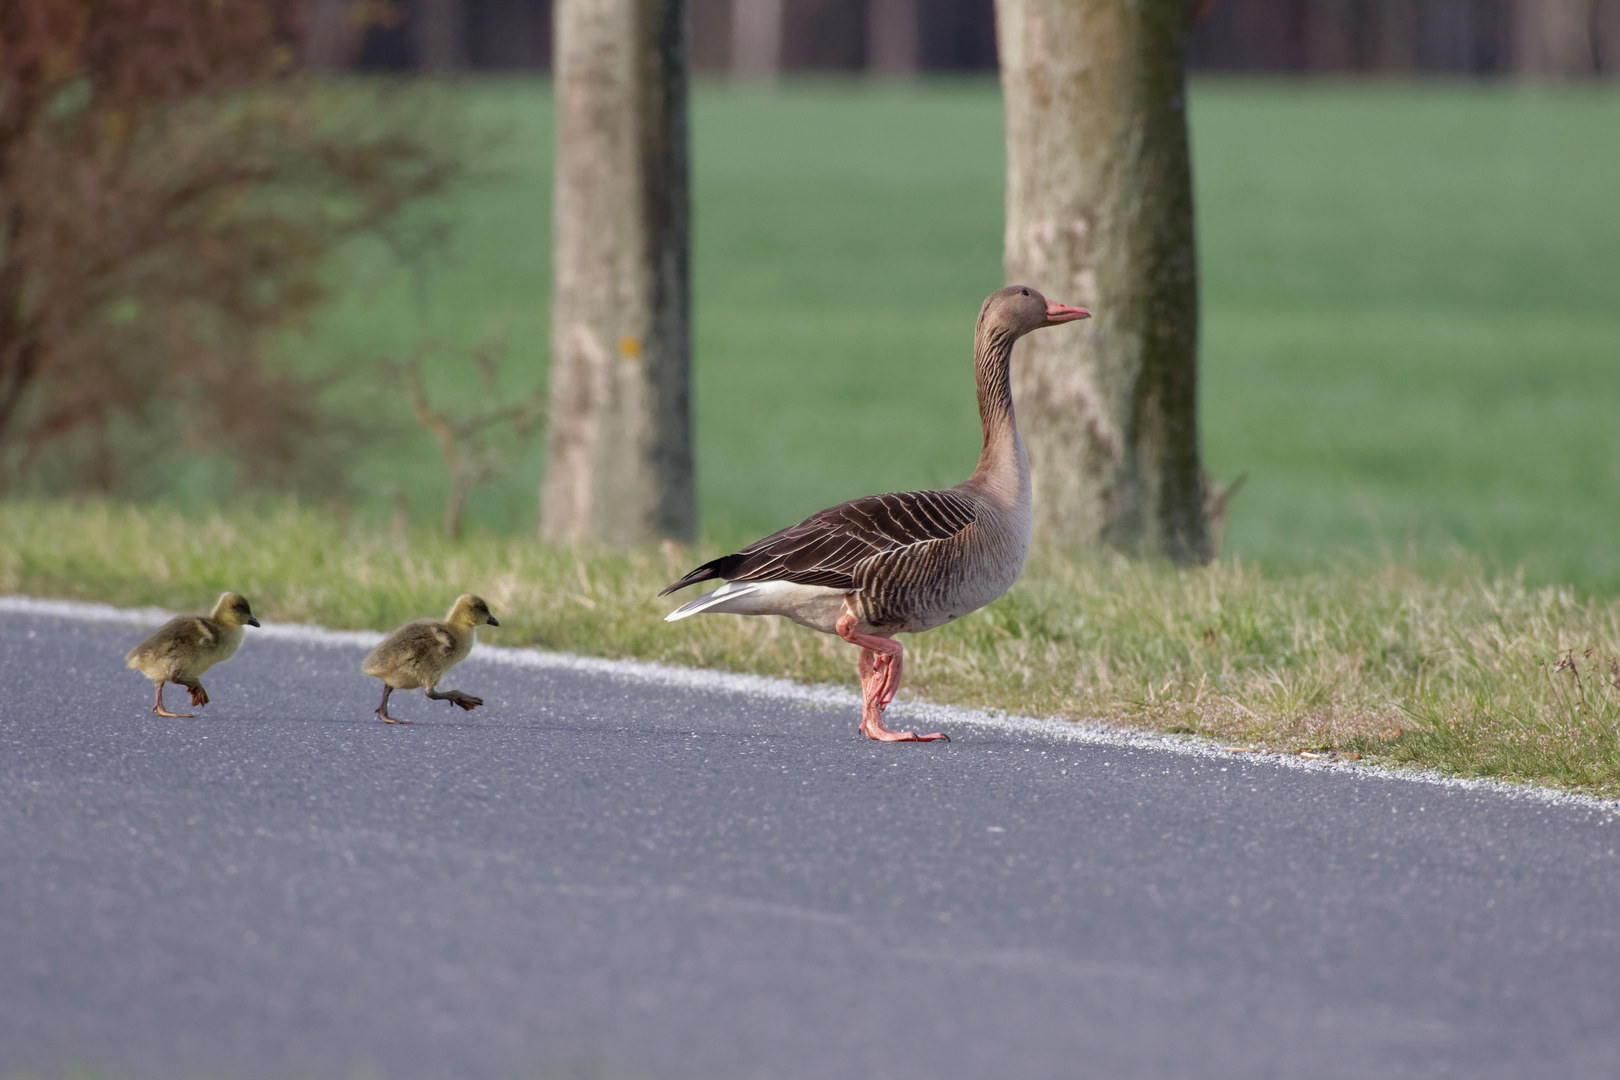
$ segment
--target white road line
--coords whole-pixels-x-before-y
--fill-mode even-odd
[[[953,706],[897,701],[890,715],[905,715],[931,726],[969,725],[1084,745],[1168,752],[1253,766],[1265,764],[1314,772],[1332,772],[1460,789],[1486,791],[1513,798],[1600,811],[1612,819],[1620,815],[1620,800],[1596,798],[1545,787],[1450,776],[1439,772],[1300,758],[1285,754],[1234,755],[1221,749],[1221,744],[1205,737],[1153,733],[1094,722],[1045,719]],[[522,647],[495,646],[479,643],[466,661],[603,676],[629,682],[660,685],[689,691],[730,694],[858,710],[860,697],[850,689],[824,684],[806,685],[782,679],[627,660],[610,660]],[[125,609],[103,604],[0,595],[0,613],[154,627],[174,614],[159,608]],[[255,636],[329,647],[370,648],[383,638],[377,631],[339,631],[305,624],[266,624]]]

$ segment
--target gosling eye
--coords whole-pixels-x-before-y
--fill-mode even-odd
[[[1022,295],[1026,297],[1030,295],[1029,290],[1026,288],[1021,290]]]

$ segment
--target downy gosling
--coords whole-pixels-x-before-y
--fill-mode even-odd
[[[215,665],[232,657],[241,645],[244,626],[260,626],[245,598],[235,592],[225,592],[219,598],[210,616],[186,615],[171,619],[126,655],[127,666],[144,674],[155,683],[155,702],[151,710],[162,717],[191,718],[196,714],[172,713],[165,708],[163,697],[164,684],[172,682],[188,689],[192,707],[206,706],[210,699],[199,680],[201,675]]]
[[[375,715],[385,723],[409,724],[414,722],[391,717],[386,709],[392,691],[423,687],[428,698],[447,701],[469,711],[483,704],[483,700],[454,690],[439,692],[436,687],[447,671],[465,658],[474,645],[477,625],[499,626],[485,601],[477,595],[465,594],[457,599],[442,622],[427,619],[410,622],[393,632],[368,655],[362,665],[362,672],[383,680],[384,691]]]

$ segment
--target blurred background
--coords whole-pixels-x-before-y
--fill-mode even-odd
[[[1189,62],[1193,70],[1222,72],[1499,75],[1512,73],[1576,78],[1620,73],[1620,12],[1609,0],[1194,0],[1205,9],[1189,44]],[[994,72],[997,60],[993,0],[691,0],[692,62],[697,70],[758,76],[781,72]],[[358,21],[354,0],[315,0],[314,33],[306,44],[308,62],[325,70],[376,69],[439,72],[548,69],[551,58],[551,9],[547,0],[417,0],[394,7],[364,6]]]
[[[8,497],[103,495],[195,510],[294,497],[367,522],[527,533],[536,526],[550,293],[550,9],[546,0],[268,0],[216,19],[207,0],[100,0],[87,21],[70,0],[41,0],[4,16],[10,91],[0,97],[0,202],[10,230],[0,258],[0,480]],[[1342,557],[1483,560],[1488,566],[1613,594],[1620,580],[1620,0],[1215,0],[1192,35],[1190,103],[1204,304],[1200,414],[1206,467],[1221,483],[1247,477],[1229,508],[1223,553],[1287,571]],[[970,364],[973,315],[1001,280],[1003,147],[992,0],[692,0],[695,391],[700,502],[706,536],[741,541],[858,493],[952,484],[971,470],[979,442]]]

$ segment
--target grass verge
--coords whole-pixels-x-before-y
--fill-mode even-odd
[[[1045,552],[1034,557],[1018,585],[995,605],[947,627],[909,639],[905,693],[932,701],[1201,734],[1259,749],[1347,756],[1620,795],[1620,601],[1490,575],[1470,563],[1424,574],[1400,564],[1346,561],[1321,571],[1278,575],[1230,561],[1191,571],[1108,559],[1073,561]],[[243,591],[267,619],[349,628],[383,628],[442,609],[463,589],[488,597],[503,625],[488,641],[782,676],[802,681],[854,683],[853,652],[846,644],[777,619],[699,618],[668,626],[657,590],[708,553],[675,551],[617,554],[486,533],[451,542],[428,530],[377,529],[292,504],[185,520],[159,509],[112,503],[11,500],[0,504],[0,592],[202,609],[225,587]]]

